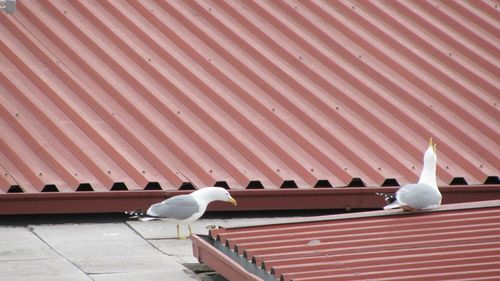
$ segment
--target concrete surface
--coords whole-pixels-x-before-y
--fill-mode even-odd
[[[181,281],[208,280],[225,280],[200,263],[192,255],[191,240],[177,240],[175,223],[160,221],[152,221],[146,222],[130,220],[123,216],[114,217],[110,219],[103,219],[97,215],[95,221],[87,215],[84,220],[69,215],[63,217],[33,218],[22,216],[18,218],[10,216],[6,219],[0,215],[0,281],[43,280],[117,280],[121,281],[134,280],[177,280]],[[210,217],[201,219],[192,225],[193,232],[197,234],[208,234],[208,227],[212,225],[228,227],[246,225],[256,225],[290,220],[290,217],[249,217],[224,218]],[[182,235],[188,235],[187,226],[181,226]]]

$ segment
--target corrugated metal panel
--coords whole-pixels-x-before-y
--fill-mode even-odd
[[[221,251],[238,254],[277,279],[286,280],[415,280],[491,280],[500,276],[500,200],[470,204],[445,205],[437,212],[410,213],[381,211],[310,218],[295,223],[211,230],[210,236],[218,241],[210,242],[215,246],[198,248],[200,237],[194,237],[194,254],[203,262],[224,272],[223,261],[213,265],[211,255]],[[234,255],[226,254],[221,259],[235,261]],[[241,274],[235,274],[227,278],[234,280],[245,280],[240,278]],[[240,261],[240,265],[251,268],[248,264]]]
[[[318,185],[337,186],[356,185],[355,177],[369,186],[380,186],[394,178],[400,185],[416,181],[420,171],[422,154],[430,135],[439,143],[439,185],[498,183],[500,140],[500,46],[500,21],[498,4],[488,1],[95,1],[18,1],[15,15],[0,14],[0,137],[1,193],[20,191],[26,192],[92,190],[105,192],[111,189],[141,190],[147,186],[171,191],[190,181],[199,186],[227,184],[231,189],[296,187],[308,189]]]

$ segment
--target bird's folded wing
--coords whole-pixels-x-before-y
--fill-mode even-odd
[[[401,205],[407,205],[417,209],[422,209],[438,203],[441,199],[439,191],[426,184],[418,183],[416,184],[410,184],[403,187],[398,190],[397,195],[397,201],[399,201]]]
[[[198,203],[192,196],[186,195],[179,195],[168,199],[159,203],[152,205],[148,210],[148,215],[165,218],[170,218],[179,220],[183,220],[188,218],[199,211],[200,207]]]

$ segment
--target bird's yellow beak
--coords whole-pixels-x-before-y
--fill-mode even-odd
[[[436,154],[437,150],[437,145],[435,142],[433,145],[432,137],[430,137],[429,142],[429,148],[432,148],[434,153]]]
[[[434,143],[433,145],[432,137],[430,137],[429,142],[429,148],[432,148],[433,151],[436,155],[437,149],[437,144]]]
[[[237,205],[237,201],[232,197],[230,195],[229,200],[228,202],[232,203],[235,207]]]

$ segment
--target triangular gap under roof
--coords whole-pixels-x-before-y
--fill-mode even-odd
[[[145,186],[144,190],[162,190],[161,185],[160,186],[159,182],[147,182],[149,183]]]
[[[484,184],[500,184],[500,180],[499,176],[488,176],[485,181]]]
[[[264,189],[264,187],[260,180],[253,180],[255,181],[250,181],[247,186],[246,189]]]
[[[24,190],[18,185],[13,185],[8,189],[7,193],[24,193]]]
[[[213,184],[215,185],[213,186],[225,188],[226,189],[230,189],[230,188],[227,182],[225,181],[217,181]]]
[[[449,185],[468,185],[468,184],[464,177],[454,177],[450,183]]]
[[[294,188],[298,188],[298,187],[294,180],[285,180],[280,187],[281,189]]]
[[[56,185],[52,184],[49,184],[44,186],[41,192],[59,192],[58,187],[57,189]]]
[[[94,190],[91,185],[90,183],[83,183],[79,184],[79,185],[76,190],[77,192],[88,191],[94,191]]]
[[[390,186],[400,186],[400,185],[396,179],[394,178],[386,178],[382,184],[381,186],[383,187]]]
[[[322,180],[318,180],[316,184],[315,183],[314,188],[332,188],[333,186],[330,182],[329,180],[323,179]]]
[[[128,190],[128,189],[125,183],[123,182],[115,182],[112,186],[110,190],[113,191],[123,191]]]
[[[366,187],[366,185],[361,178],[353,178],[349,184],[348,183],[347,187]]]
[[[190,182],[184,182],[179,186],[178,190],[196,190],[195,186]]]

